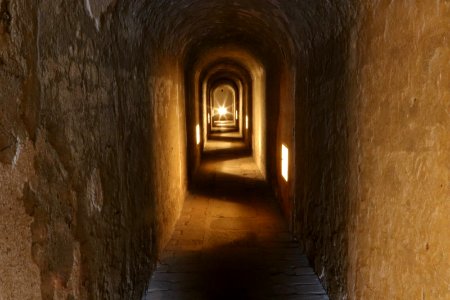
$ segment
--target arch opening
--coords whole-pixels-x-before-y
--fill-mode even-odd
[[[236,111],[238,111],[239,101],[239,92],[233,84],[225,81],[216,83],[211,87],[209,95],[209,101],[207,101],[207,112],[211,115],[210,130],[211,133],[216,132],[232,132],[239,131],[239,125],[237,124]]]

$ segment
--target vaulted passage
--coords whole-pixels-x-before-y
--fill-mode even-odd
[[[325,291],[305,256],[301,252],[289,231],[270,189],[251,156],[246,155],[239,142],[216,142],[217,147],[207,152],[195,176],[190,196],[186,199],[182,213],[176,225],[174,233],[162,254],[144,299],[287,299],[328,299]]]
[[[150,299],[216,298],[382,299],[448,299],[450,291],[450,138],[450,5],[448,1],[264,0],[132,0],[126,1],[104,0],[0,0],[0,299]]]

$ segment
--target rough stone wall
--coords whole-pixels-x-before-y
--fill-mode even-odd
[[[283,121],[277,122],[277,128],[266,127],[270,130],[269,136],[276,136],[277,140],[275,141],[276,147],[267,147],[268,152],[267,156],[273,158],[267,162],[276,164],[272,169],[277,170],[276,174],[272,174],[271,182],[276,186],[276,194],[279,200],[287,222],[291,228],[293,225],[294,209],[295,175],[296,167],[295,158],[295,110],[292,109],[295,105],[295,75],[293,67],[289,69],[285,68],[277,71],[279,77],[280,88],[272,92],[279,93],[271,99],[279,99],[279,116],[276,116]],[[288,180],[286,181],[281,174],[282,164],[281,145],[285,145],[288,149]],[[268,111],[272,114],[276,112],[276,107],[272,106]],[[269,121],[273,121],[268,114]],[[272,78],[269,82],[273,82]]]
[[[185,105],[183,83],[183,72],[176,57],[162,54],[158,54],[150,59],[152,65],[159,66],[151,71],[148,82],[150,109],[151,118],[150,123],[153,138],[152,143],[151,172],[157,176],[152,177],[153,199],[155,207],[155,223],[156,249],[161,251],[170,238],[184,203],[187,187],[186,134]],[[191,130],[196,128],[188,128]]]
[[[329,10],[329,16],[311,27],[312,39],[306,34],[304,41],[312,41],[301,48],[297,70],[296,147],[297,165],[296,207],[297,211],[296,230],[301,244],[315,264],[316,269],[333,299],[447,299],[449,294],[450,213],[449,201],[449,134],[450,130],[449,105],[449,5],[445,0],[432,3],[399,1],[377,1],[370,4],[343,6],[337,10]]]
[[[42,216],[38,220],[49,229],[46,239],[39,244],[34,258],[41,270],[41,290],[44,299],[72,297],[80,299],[117,299],[140,296],[139,286],[144,283],[137,278],[149,273],[152,248],[151,212],[154,208],[150,200],[151,192],[149,188],[149,127],[146,121],[149,113],[147,100],[143,65],[137,64],[133,57],[143,54],[133,36],[120,35],[122,21],[111,15],[104,17],[100,26],[89,19],[85,6],[81,3],[43,1],[39,8],[39,61],[41,85],[41,130],[42,146],[36,164],[39,175],[35,190],[35,204]],[[129,18],[127,26],[133,26]]]
[[[125,6],[102,11],[92,21],[85,3],[69,1],[6,1],[2,1],[1,37],[1,124],[1,224],[2,229],[0,251],[1,267],[0,295],[2,299],[117,299],[140,298],[150,273],[156,250],[153,244],[154,208],[150,183],[150,108],[146,82],[146,65],[141,63],[144,52],[135,18],[125,13]]]
[[[349,215],[350,225],[348,287],[350,299],[449,299],[450,293],[450,86],[450,3],[445,1],[378,1],[362,6],[358,14],[358,21],[351,34],[351,58],[349,62],[351,95],[350,158],[352,173],[350,184],[353,188]]]
[[[295,95],[296,99],[295,118],[295,206],[293,230],[299,241],[300,247],[306,252],[314,266],[317,273],[332,299],[345,299],[347,295],[347,249],[349,234],[347,230],[349,189],[348,180],[349,175],[348,156],[349,147],[347,133],[348,122],[346,85],[348,81],[347,61],[348,57],[348,30],[351,25],[354,9],[344,1],[326,6],[319,3],[309,6],[309,14],[323,16],[315,19],[308,27],[300,27],[298,22],[293,21],[297,26],[294,32],[299,49],[295,73]],[[291,10],[292,20],[298,20],[304,12]]]
[[[36,53],[35,5],[26,1],[11,1],[1,0],[0,5],[0,233],[0,299],[37,299],[40,295],[39,269],[34,263],[31,256],[32,242],[32,233],[30,227],[34,219],[27,214],[29,210],[21,199],[25,194],[24,187],[35,175],[35,170],[33,164],[36,153],[33,144],[36,116],[33,112],[36,100],[39,96],[34,87],[35,67],[34,57]]]

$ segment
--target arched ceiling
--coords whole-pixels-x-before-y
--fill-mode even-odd
[[[251,75],[248,69],[241,65],[235,62],[231,61],[219,61],[205,66],[203,70],[200,75],[199,81],[202,83],[213,83],[219,81],[227,80],[235,83],[242,82],[246,84],[250,84],[251,79]]]
[[[196,60],[196,57],[203,55],[202,52],[218,45],[233,43],[247,49],[262,60],[274,57],[280,57],[292,54],[293,50],[293,44],[287,18],[279,1],[269,0],[265,1],[257,0],[237,1],[219,0],[213,1],[189,0],[178,0],[176,1],[147,1],[143,6],[142,14],[144,13],[147,30],[155,33],[153,43],[160,45],[164,51],[172,51],[183,56],[187,60]]]
[[[195,62],[204,52],[219,45],[228,44],[238,45],[251,53],[265,65],[269,63],[276,63],[282,60],[289,64],[299,57],[303,53],[307,53],[312,44],[319,45],[333,36],[337,36],[343,29],[343,23],[358,11],[352,1],[344,0],[327,1],[307,0],[168,0],[161,1],[146,0],[131,0],[115,3],[123,13],[133,19],[130,23],[136,25],[123,25],[128,29],[127,36],[141,36],[145,38],[141,42],[153,51],[156,47],[163,53],[169,53],[181,58],[185,65]]]
[[[202,81],[206,77],[208,77],[218,73],[234,75],[238,75],[247,81],[249,78],[253,79],[264,74],[264,65],[257,59],[250,52],[243,48],[229,44],[213,48],[203,52],[203,55],[196,60],[195,63],[185,66],[185,68],[190,70],[196,81],[198,80]]]

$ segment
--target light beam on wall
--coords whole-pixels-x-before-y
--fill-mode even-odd
[[[200,139],[200,127],[198,123],[196,126],[196,139],[197,145],[199,145],[201,140]]]
[[[238,110],[236,110],[235,117],[236,120],[238,120]]]
[[[248,129],[248,116],[246,116],[245,125],[246,129]]]
[[[208,116],[208,124],[212,123],[211,122],[211,117],[209,112],[207,118]]]
[[[283,144],[282,143],[281,150],[281,174],[282,176],[285,180],[287,183],[288,179],[289,157],[289,151],[287,147]]]

